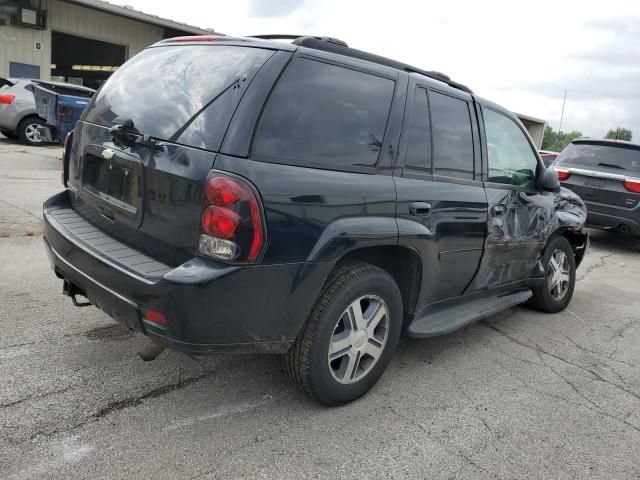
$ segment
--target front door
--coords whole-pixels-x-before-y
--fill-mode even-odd
[[[460,296],[471,281],[477,271],[482,254],[487,225],[487,202],[481,179],[478,128],[472,115],[473,107],[471,97],[463,93],[453,96],[416,84],[410,84],[398,165],[394,173],[397,192],[397,217],[399,232],[399,244],[418,251],[422,259],[422,286],[416,307],[416,312],[435,302]]]
[[[469,289],[469,293],[501,286],[536,276],[536,270],[538,258],[554,225],[554,196],[547,192],[542,192],[536,188],[536,181],[543,168],[523,128],[510,116],[490,108],[482,107],[482,117],[484,125],[484,136],[486,144],[487,174],[485,185],[488,204],[489,221],[485,252],[479,272]]]

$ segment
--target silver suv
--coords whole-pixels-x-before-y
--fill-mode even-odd
[[[5,136],[12,139],[19,138],[21,142],[30,145],[42,145],[47,141],[38,135],[38,128],[46,124],[45,120],[38,116],[33,91],[33,84],[41,84],[50,89],[56,91],[61,87],[68,89],[93,92],[93,90],[85,87],[64,83],[25,79],[10,79],[0,78],[0,132]]]
[[[31,145],[40,145],[45,142],[37,135],[37,128],[44,125],[45,121],[37,115],[35,102],[33,94],[29,87],[33,84],[33,80],[23,79],[8,79],[0,78],[0,131],[4,136],[14,139],[18,138],[24,143]]]

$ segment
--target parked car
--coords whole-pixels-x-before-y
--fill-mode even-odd
[[[336,39],[301,37],[290,43],[254,38],[203,36],[166,39],[141,52],[114,73],[88,106],[64,149],[65,190],[44,203],[45,245],[54,273],[63,280],[63,292],[80,306],[79,294],[129,328],[144,332],[154,343],[142,353],[150,360],[164,347],[197,354],[216,352],[264,352],[285,354],[285,372],[310,396],[327,405],[344,404],[364,394],[377,382],[389,363],[402,332],[411,337],[439,336],[523,302],[544,312],[559,312],[569,303],[587,243],[585,206],[578,196],[560,187],[556,171],[545,169],[527,132],[512,112],[473,94],[470,89],[439,73],[427,71],[348,47]]]
[[[0,132],[5,136],[12,139],[17,139],[28,145],[41,145],[47,142],[38,133],[38,128],[45,125],[45,120],[38,116],[32,88],[34,84],[42,85],[52,90],[61,89],[68,91],[87,92],[94,91],[85,87],[63,83],[24,79],[11,79],[0,78]]]
[[[587,223],[591,226],[616,230],[622,233],[631,233],[640,236],[640,144],[614,140],[581,139],[574,141],[563,150],[555,162],[555,168],[558,172],[562,185],[572,190],[583,199],[588,209]]]
[[[559,152],[543,150],[539,150],[539,154],[545,166],[547,167],[551,166],[558,156]]]
[[[66,137],[75,127],[91,97],[95,94],[94,90],[77,86],[44,83],[40,84],[34,84],[32,89],[38,114],[41,118],[45,119],[46,126],[38,128],[38,135],[48,141],[56,141],[63,143]]]

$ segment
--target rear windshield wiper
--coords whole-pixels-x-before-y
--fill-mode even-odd
[[[144,146],[153,150],[157,148],[157,141],[148,135],[144,135],[136,129],[132,120],[127,118],[116,117],[113,121],[114,125],[108,130],[115,143],[125,146],[130,147],[134,144],[138,144]]]
[[[621,166],[613,164],[605,163],[598,163],[598,166],[601,166],[609,168],[620,169],[625,170],[625,168]]]

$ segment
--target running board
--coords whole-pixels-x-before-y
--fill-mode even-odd
[[[455,303],[432,310],[420,317],[416,317],[407,328],[406,334],[411,337],[430,337],[449,333],[471,323],[498,313],[509,308],[525,302],[532,296],[531,290],[522,290],[493,296],[470,299],[465,301],[464,297],[458,299]]]

